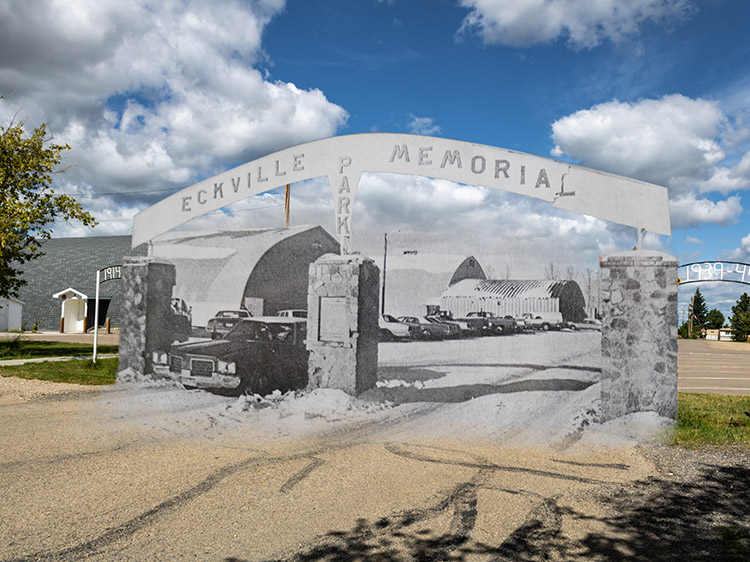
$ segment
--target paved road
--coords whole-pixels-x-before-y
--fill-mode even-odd
[[[697,340],[678,340],[678,391],[683,392],[708,393],[743,395],[750,395],[750,344],[744,343]]]

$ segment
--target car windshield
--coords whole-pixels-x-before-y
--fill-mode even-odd
[[[246,317],[247,315],[248,314],[243,311],[222,311],[218,313],[217,317],[226,318],[233,318]]]

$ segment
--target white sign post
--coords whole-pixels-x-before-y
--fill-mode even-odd
[[[95,365],[97,357],[98,335],[99,303],[100,283],[115,279],[120,279],[122,275],[122,265],[113,265],[96,271],[96,278],[95,305],[94,333],[93,352],[92,360]],[[104,273],[104,279],[101,278],[102,273]]]

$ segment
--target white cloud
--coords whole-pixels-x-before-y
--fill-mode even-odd
[[[739,196],[733,195],[717,201],[697,196],[717,191],[725,196],[750,187],[750,156],[746,155],[733,168],[721,164],[728,159],[723,141],[725,134],[731,134],[728,120],[715,101],[689,98],[676,94],[656,99],[648,99],[633,103],[614,101],[600,104],[559,119],[552,125],[555,156],[572,158],[585,166],[639,179],[668,187],[673,228],[709,223],[727,224],[737,219],[742,211]]]
[[[411,114],[408,126],[411,133],[425,135],[436,135],[441,133],[441,128],[435,123],[433,118],[427,117],[418,117]]]
[[[284,147],[335,134],[346,123],[347,111],[329,101],[319,89],[302,90],[291,83],[267,80],[258,68],[264,26],[284,8],[284,0],[239,1],[177,0],[130,2],[107,0],[20,2],[0,0],[0,92],[7,97],[0,105],[0,122],[8,122],[16,113],[30,125],[49,122],[58,142],[67,142],[74,148],[65,154],[66,164],[77,164],[66,173],[66,179],[81,191],[121,191],[180,187],[216,171]]]
[[[559,119],[552,125],[555,156],[567,155],[587,166],[671,187],[678,191],[685,191],[685,181],[706,180],[712,177],[715,165],[726,157],[717,139],[725,123],[725,118],[716,102],[699,99],[695,100],[676,94],[654,100],[648,99],[633,103],[614,101],[600,104]]]
[[[733,250],[729,253],[729,259],[734,260],[748,262],[746,261],[750,261],[750,233],[748,235],[742,238],[740,242],[740,247]]]
[[[637,33],[641,25],[647,22],[668,23],[682,20],[692,12],[692,3],[688,0],[598,0],[594,2],[587,0],[461,0],[460,5],[471,10],[465,18],[459,33],[476,32],[485,43],[521,46],[554,41],[561,38],[567,38],[569,44],[575,48],[592,48],[607,40],[616,41]]]
[[[698,199],[691,194],[670,199],[670,211],[673,229],[698,225],[702,223],[714,223],[722,225],[727,225],[736,220],[743,211],[739,196],[735,195],[725,200],[714,202],[706,198]]]
[[[685,239],[685,242],[689,244],[698,245],[704,245],[705,243],[704,241],[698,238],[691,236],[687,235]]]

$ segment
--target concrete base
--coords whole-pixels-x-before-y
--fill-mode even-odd
[[[602,326],[602,374],[601,405],[603,422],[631,413],[653,411],[662,416],[675,419],[677,414],[677,273],[678,261],[673,257],[660,252],[646,251],[631,251],[611,255],[602,260],[601,292],[603,321]]]

